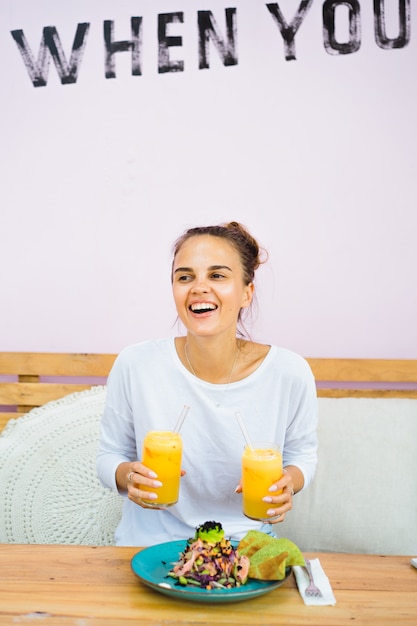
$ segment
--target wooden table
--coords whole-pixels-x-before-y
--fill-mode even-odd
[[[291,575],[284,585],[259,598],[225,605],[188,602],[169,598],[144,586],[131,571],[130,560],[139,548],[60,545],[28,545],[4,544],[0,547],[0,625],[19,624],[91,626],[132,624],[139,625],[177,626],[187,624],[210,626],[214,624],[227,624],[271,626],[282,624],[288,625],[341,626],[417,624],[417,570],[410,566],[410,557],[385,557],[369,555],[323,554],[310,554],[311,559],[318,556],[331,582],[337,601],[336,606],[317,607],[304,605]]]

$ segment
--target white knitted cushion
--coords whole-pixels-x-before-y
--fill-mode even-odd
[[[0,437],[0,543],[54,543],[100,545],[114,544],[114,531],[121,515],[122,497],[101,486],[97,477],[95,463],[99,431],[99,421],[105,404],[106,386],[96,386],[86,391],[71,394],[57,401],[50,402],[41,407],[34,409],[24,416],[10,421]]]

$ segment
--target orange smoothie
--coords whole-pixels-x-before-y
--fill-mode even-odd
[[[254,444],[253,448],[246,446],[242,457],[242,480],[243,514],[250,518],[258,520],[273,519],[267,515],[267,510],[274,507],[272,504],[263,502],[262,498],[266,496],[279,495],[283,491],[267,492],[271,485],[281,478],[283,473],[282,462],[282,456],[278,447],[273,444]]]
[[[142,460],[143,464],[156,473],[160,482],[162,482],[162,486],[154,490],[148,486],[140,485],[140,488],[149,491],[154,491],[158,496],[157,500],[143,500],[149,506],[159,507],[161,506],[168,507],[173,505],[178,501],[181,469],[182,453],[182,440],[179,434],[168,431],[149,431],[145,437],[143,445]]]

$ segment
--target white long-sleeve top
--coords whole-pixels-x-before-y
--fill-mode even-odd
[[[252,442],[263,441],[278,443],[283,455],[283,465],[296,465],[303,473],[306,487],[313,478],[317,460],[317,404],[315,382],[308,363],[300,356],[290,351],[273,346],[260,366],[245,379],[229,384],[212,384],[197,378],[186,369],[178,357],[173,338],[140,342],[123,350],[116,359],[108,380],[106,404],[102,419],[97,464],[98,475],[102,484],[117,491],[115,476],[117,466],[122,462],[140,460],[144,436],[150,430],[172,430],[184,405],[188,405],[190,410],[181,430],[183,442],[183,468],[187,473],[181,480],[179,502],[167,510],[144,509],[125,497],[122,519],[116,531],[115,540],[118,545],[144,546],[193,536],[198,525],[210,520],[221,522],[227,537],[238,540],[251,528],[259,529],[262,524],[248,519],[242,513],[241,494],[236,494],[235,489],[241,479],[241,457],[245,443],[235,415],[239,410]]]

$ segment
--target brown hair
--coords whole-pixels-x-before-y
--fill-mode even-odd
[[[174,244],[173,255],[175,257],[184,243],[193,236],[209,235],[227,240],[233,246],[240,256],[243,272],[244,282],[247,285],[254,281],[255,273],[259,266],[265,261],[261,259],[261,252],[265,252],[259,245],[253,236],[248,232],[244,226],[237,222],[233,221],[228,223],[218,225],[197,227],[191,228],[186,231],[178,238]]]

